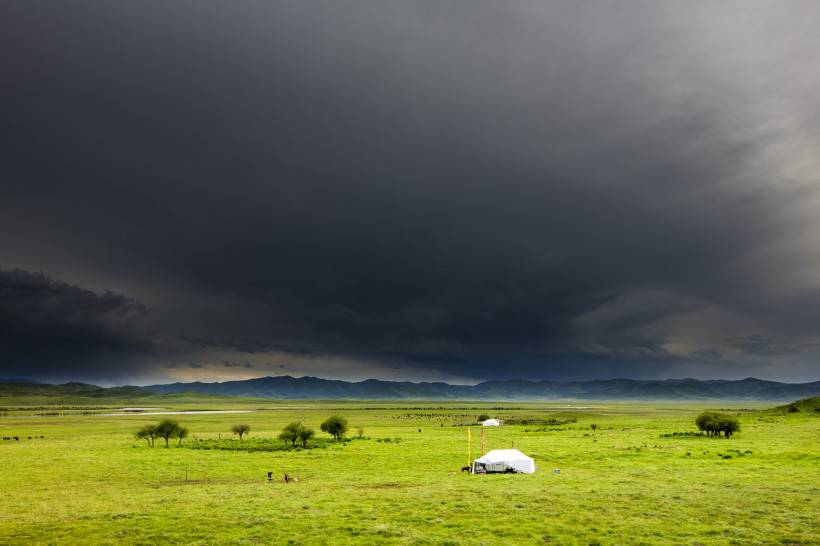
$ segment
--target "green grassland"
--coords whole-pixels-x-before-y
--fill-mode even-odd
[[[19,396],[0,399],[0,435],[21,437],[0,442],[0,544],[230,543],[246,544],[819,544],[820,538],[820,415],[809,402],[797,412],[764,409],[760,403],[600,403],[271,401],[179,395],[146,399],[34,398]],[[288,422],[299,420],[319,431],[319,423],[332,413],[347,417],[352,431],[362,426],[364,438],[305,450],[191,449],[198,441],[218,445],[236,444],[229,431],[238,422],[252,426],[248,446],[268,444]],[[485,429],[487,449],[515,447],[536,459],[536,474],[470,476],[459,469],[467,463],[467,428],[455,425],[472,421],[482,413],[506,419],[530,420],[527,424]],[[192,433],[181,448],[150,447],[132,437],[137,428],[160,418],[143,415],[112,417],[101,415],[117,408],[144,405],[176,410],[253,409],[249,414],[172,415]],[[743,430],[730,439],[675,434],[695,431],[694,416],[707,407],[739,415]],[[472,454],[479,456],[480,427],[472,427]],[[540,418],[568,422],[556,425],[535,425]],[[299,481],[285,484],[281,479],[285,471]],[[264,478],[270,470],[277,479],[270,483]]]

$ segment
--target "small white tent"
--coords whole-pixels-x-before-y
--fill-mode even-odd
[[[488,419],[482,422],[482,426],[500,426],[500,421],[496,419]]]
[[[474,473],[507,472],[526,473],[535,473],[535,467],[534,460],[516,449],[506,449],[504,450],[492,450],[474,461],[470,472]]]

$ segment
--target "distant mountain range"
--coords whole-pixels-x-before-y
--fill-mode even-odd
[[[115,398],[136,398],[156,395],[155,393],[140,387],[131,386],[113,387],[107,388],[94,385],[76,382],[54,385],[26,379],[4,379],[0,380],[0,397],[23,397],[30,396],[52,398],[96,399]]]
[[[190,392],[227,396],[278,398],[283,399],[381,399],[490,400],[617,399],[687,400],[700,399],[763,400],[791,400],[820,394],[820,381],[800,384],[792,384],[748,378],[741,380],[708,380],[686,379],[651,380],[614,379],[568,382],[513,380],[485,382],[471,386],[424,382],[419,383],[386,381],[371,379],[360,382],[351,382],[310,377],[295,378],[287,375],[216,383],[177,383],[144,387],[148,391],[164,394]]]
[[[153,385],[145,387],[125,386],[106,388],[83,383],[69,383],[53,385],[22,379],[0,379],[0,397],[40,396],[44,397],[97,398],[139,398],[182,393],[205,395],[289,399],[334,399],[475,400],[549,400],[572,399],[607,400],[760,400],[786,401],[820,395],[820,381],[798,384],[783,383],[749,378],[741,380],[704,380],[690,379],[644,380],[617,379],[568,382],[515,380],[489,381],[471,386],[424,382],[419,383],[386,381],[371,379],[360,382],[351,382],[308,377],[277,376],[235,381],[208,383],[199,382]]]

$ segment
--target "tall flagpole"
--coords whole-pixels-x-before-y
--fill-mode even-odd
[[[481,434],[481,456],[483,456],[485,447],[484,444],[484,430],[482,427]]]

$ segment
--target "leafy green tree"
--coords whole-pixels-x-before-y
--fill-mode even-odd
[[[307,447],[307,442],[315,436],[315,431],[311,429],[301,425],[297,433],[299,439],[302,443],[302,447]]]
[[[135,433],[135,439],[145,439],[150,447],[154,447],[154,440],[157,436],[156,426],[154,425],[146,424]]]
[[[250,426],[246,424],[238,424],[233,426],[231,430],[234,434],[239,436],[240,441],[242,441],[243,435],[248,434],[250,430]]]
[[[166,448],[169,447],[169,439],[176,436],[179,428],[180,428],[179,424],[175,421],[170,419],[165,419],[160,422],[156,427],[157,435],[165,440]]]
[[[718,414],[714,412],[701,412],[696,419],[696,424],[699,430],[706,433],[710,436],[714,436],[717,430],[717,422]]]
[[[300,433],[304,427],[302,426],[301,422],[293,422],[286,425],[278,437],[281,440],[286,443],[290,443],[294,447],[296,443],[300,438]]]
[[[336,416],[331,416],[321,424],[321,429],[322,431],[331,435],[337,440],[344,436],[348,429],[348,425],[347,421],[344,417]]]
[[[477,422],[482,422],[486,420],[490,419],[490,416],[486,414],[482,414],[477,417]]]
[[[699,430],[704,431],[711,437],[715,437],[720,436],[722,432],[726,438],[730,438],[732,434],[740,431],[740,425],[739,421],[735,416],[714,412],[702,412],[696,419],[696,424]]]
[[[188,429],[184,427],[178,426],[174,433],[174,437],[178,438],[178,446],[181,446],[183,439],[188,437],[189,433]]]
[[[721,414],[719,418],[717,423],[719,432],[717,433],[723,432],[726,438],[730,438],[732,434],[740,431],[740,425],[739,421],[736,417],[729,415]]]

